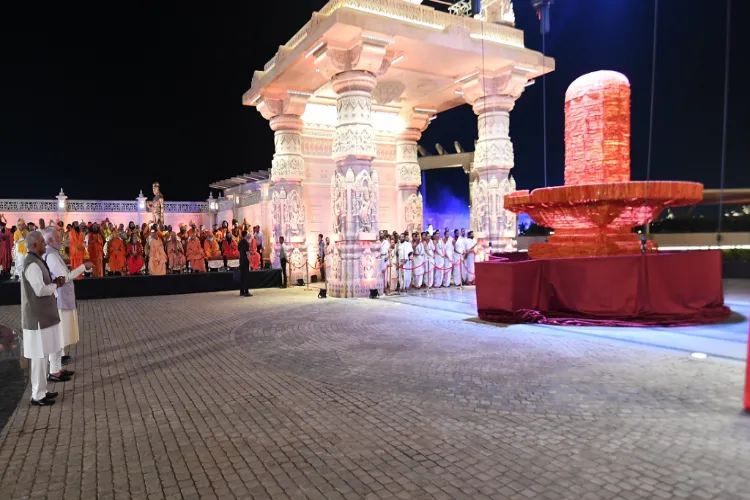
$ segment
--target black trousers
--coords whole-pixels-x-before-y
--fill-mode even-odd
[[[243,263],[241,262],[239,267],[240,273],[240,294],[243,295],[249,293],[248,285],[250,268],[249,270],[249,262]]]
[[[324,257],[322,260],[319,256],[320,274],[321,283],[322,282],[326,282],[326,269]]]
[[[282,276],[282,287],[286,288],[288,286],[287,275],[287,263],[288,263],[287,259],[284,258],[280,259],[280,260]]]

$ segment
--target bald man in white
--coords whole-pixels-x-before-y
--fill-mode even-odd
[[[31,397],[31,404],[37,406],[46,406],[54,404],[57,393],[47,392],[47,357],[62,350],[62,336],[60,328],[60,322],[55,295],[58,288],[64,284],[65,278],[61,277],[53,279],[46,264],[42,258],[47,248],[41,231],[33,231],[26,236],[27,255],[24,259],[23,267],[20,277],[22,310],[23,345],[24,357],[30,359],[30,376],[32,388]]]

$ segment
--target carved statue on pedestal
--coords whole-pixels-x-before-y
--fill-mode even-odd
[[[160,190],[160,186],[159,182],[154,182],[152,186],[154,196],[152,200],[148,202],[147,207],[152,214],[152,223],[160,226],[164,226],[164,221],[165,203],[164,198]]]

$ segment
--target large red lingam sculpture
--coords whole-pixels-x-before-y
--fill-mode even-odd
[[[695,204],[702,200],[703,187],[700,183],[671,181],[636,182],[630,181],[630,83],[624,75],[610,71],[601,71],[581,76],[571,84],[566,93],[565,104],[565,186],[518,191],[505,197],[505,208],[516,213],[527,213],[536,223],[554,230],[547,243],[532,244],[528,249],[531,258],[552,258],[633,254],[641,252],[641,243],[632,228],[653,221],[665,208]],[[655,248],[649,241],[648,249]]]

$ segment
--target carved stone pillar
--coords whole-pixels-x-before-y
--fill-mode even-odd
[[[409,126],[400,135],[397,142],[397,159],[396,182],[398,191],[397,202],[397,216],[395,229],[400,232],[406,229],[411,233],[416,231],[421,233],[423,225],[423,201],[418,189],[421,184],[421,170],[418,162],[417,143],[429,122],[430,114],[422,112],[415,112],[410,116],[405,117]]]
[[[510,173],[514,165],[513,145],[509,136],[509,113],[513,108],[516,100],[522,93],[528,80],[527,72],[511,69],[494,76],[479,75],[463,85],[464,97],[471,104],[478,117],[478,138],[470,177],[471,225],[478,243],[478,260],[482,260],[487,252],[503,252],[516,250],[517,222],[516,215],[504,209],[504,197],[515,190],[515,182]]]
[[[308,97],[285,94],[277,97],[265,96],[257,109],[270,121],[270,126],[274,133],[275,153],[272,161],[271,178],[272,183],[268,193],[271,203],[271,247],[276,254],[279,248],[278,237],[283,236],[290,254],[289,259],[293,264],[290,279],[295,279],[306,276],[304,253],[305,245],[305,218],[304,189],[302,182],[304,175],[304,159],[302,155],[302,140],[301,133],[303,126],[301,116],[304,112]],[[278,262],[278,256],[274,255],[272,261]]]
[[[328,290],[331,295],[337,297],[363,297],[368,295],[370,289],[381,287],[377,256],[379,188],[378,175],[371,164],[376,155],[375,133],[371,123],[372,105],[372,93],[377,83],[376,75],[383,63],[385,52],[384,46],[361,41],[357,46],[345,50],[326,48],[315,60],[324,73],[332,76],[332,87],[337,96],[337,122],[332,149],[332,156],[336,164],[336,172],[332,175],[331,188],[334,251],[331,268],[327,273]]]

